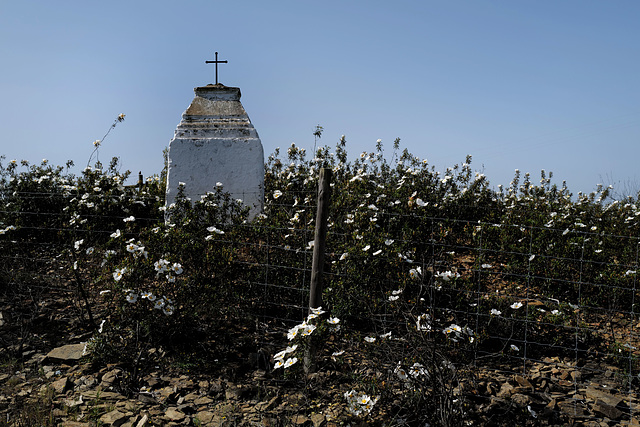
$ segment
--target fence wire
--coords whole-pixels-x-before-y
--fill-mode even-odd
[[[362,334],[400,333],[423,314],[430,316],[429,334],[443,334],[451,324],[472,331],[473,342],[465,347],[475,371],[488,387],[498,387],[489,375],[503,378],[512,374],[539,379],[543,394],[562,403],[551,406],[550,411],[571,413],[575,416],[603,420],[605,410],[588,410],[586,402],[598,394],[593,390],[607,390],[622,398],[614,409],[624,412],[628,418],[638,417],[637,394],[640,378],[637,285],[640,236],[604,234],[592,229],[547,227],[428,216],[417,210],[410,214],[371,213],[369,228],[347,230],[337,225],[350,221],[352,212],[332,212],[327,238],[324,295],[327,310],[342,310],[345,324],[362,330]],[[253,305],[241,308],[268,328],[278,323],[283,331],[307,317],[314,231],[315,194],[295,193],[290,196],[307,202],[297,205],[272,203],[267,216],[288,216],[288,223],[274,227],[267,221],[236,225],[260,238],[230,241],[223,234],[213,237],[211,244],[234,245],[238,275],[228,282],[253,290]],[[69,227],[67,215],[47,209],[37,212],[0,210],[6,218],[28,217],[28,225],[0,234],[0,282],[3,293],[2,312],[22,310],[15,318],[37,308],[53,293],[77,299],[70,248],[76,240],[107,236],[116,230]],[[52,199],[52,195],[24,193],[19,196],[32,202]],[[151,227],[164,221],[160,214],[155,218],[137,219]],[[422,223],[420,230],[404,229],[403,223]],[[129,215],[107,216],[108,223],[116,223]],[[138,240],[136,233],[128,233],[127,238]]]

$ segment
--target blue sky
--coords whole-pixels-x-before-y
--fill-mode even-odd
[[[316,124],[325,128],[321,143],[333,146],[344,133],[351,156],[374,149],[377,138],[382,140],[389,154],[396,136],[416,156],[427,159],[440,171],[473,155],[473,168],[486,174],[492,185],[509,183],[516,168],[538,180],[541,169],[554,172],[554,183],[566,180],[573,193],[592,191],[598,183],[640,183],[640,15],[640,1],[372,1],[146,1],[50,1],[20,0],[0,4],[0,132],[0,153],[11,159],[39,161],[44,158],[61,165],[70,158],[83,167],[91,154],[93,141],[102,137],[118,114],[126,113],[126,121],[113,130],[100,150],[100,159],[105,163],[113,156],[121,157],[123,168],[148,175],[161,172],[162,153],[193,96],[193,88],[214,82],[214,67],[204,64],[219,50],[219,59],[230,62],[219,67],[220,83],[242,89],[242,102],[260,136],[267,155],[292,142],[311,150]]]

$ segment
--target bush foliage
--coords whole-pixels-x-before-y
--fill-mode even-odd
[[[395,144],[388,159],[381,144],[349,161],[344,136],[333,150],[322,146],[308,159],[305,150],[292,144],[283,154],[278,149],[265,162],[265,213],[249,220],[248,210],[217,185],[196,201],[179,194],[175,204],[164,210],[164,172],[133,185],[125,185],[130,172],[120,172],[117,158],[105,168],[99,163],[74,176],[67,167],[3,160],[0,164],[0,247],[5,255],[0,262],[0,283],[5,296],[19,298],[32,289],[34,271],[49,272],[47,285],[68,289],[87,330],[92,331],[91,349],[95,363],[119,362],[131,367],[130,387],[136,387],[136,374],[147,364],[157,363],[159,354],[195,352],[206,362],[205,352],[224,341],[225,331],[218,326],[240,319],[275,319],[288,324],[306,317],[318,173],[321,168],[332,168],[333,177],[322,308],[342,327],[339,341],[335,330],[307,320],[325,338],[316,340],[312,348],[327,346],[326,352],[340,352],[340,346],[370,338],[369,357],[390,368],[387,383],[363,382],[362,388],[372,396],[352,393],[344,397],[375,403],[374,395],[391,398],[395,386],[406,390],[404,414],[419,414],[425,406],[447,408],[438,423],[450,424],[463,411],[452,390],[465,372],[459,369],[484,354],[499,354],[506,358],[534,357],[583,351],[593,338],[584,324],[597,312],[634,314],[640,209],[638,199],[610,200],[610,188],[599,187],[593,193],[572,195],[564,184],[559,187],[542,171],[539,184],[517,171],[509,187],[493,189],[485,176],[472,170],[471,158],[442,172]],[[371,410],[353,403],[360,416]],[[301,350],[308,340],[297,338]],[[290,350],[290,363],[297,350]]]

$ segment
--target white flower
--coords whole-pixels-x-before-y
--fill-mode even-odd
[[[279,359],[276,359],[276,363],[274,365],[273,370],[281,368],[284,364],[283,360]]]
[[[138,295],[133,293],[129,293],[126,297],[126,301],[130,303],[134,303],[137,302],[138,296]]]
[[[416,204],[421,207],[423,207],[427,206],[428,203],[424,202],[422,199],[418,198],[417,200],[416,198]]]
[[[86,249],[86,253],[87,255],[91,255],[94,251],[94,247],[90,247]]]
[[[348,256],[348,252],[347,254],[346,252],[342,254],[339,260],[341,261],[347,258]]]
[[[519,349],[516,345],[512,344],[510,346],[511,350],[518,352],[519,350]]]
[[[395,301],[399,299],[399,296],[395,295],[392,295],[388,297],[389,301]]]
[[[163,259],[160,259],[154,263],[155,270],[160,274],[166,272],[168,268],[169,262]]]
[[[488,269],[492,267],[492,265],[490,264],[485,264],[487,263],[483,264],[480,266],[484,269]]]
[[[98,330],[99,333],[102,333],[104,324],[106,323],[106,319],[103,319],[101,323]]]
[[[344,393],[344,396],[347,401],[347,409],[354,415],[365,415],[369,413],[377,402],[379,398],[372,398],[367,395],[363,393],[358,393],[354,390]]]
[[[172,315],[174,311],[174,307],[171,305],[166,305],[163,307],[163,311],[165,315]]]
[[[394,240],[392,239],[386,239],[384,243],[385,243],[385,245],[389,246],[394,243]]]
[[[295,357],[287,359],[284,363],[284,368],[288,368],[290,367],[298,361],[299,360]]]
[[[218,234],[222,234],[226,233],[224,231],[219,229],[214,226],[212,226],[207,228],[207,231]]]
[[[439,277],[445,281],[449,281],[452,277],[453,279],[461,277],[459,273],[455,273],[451,271],[444,271],[446,272],[438,273],[437,272],[436,276]]]
[[[454,333],[459,333],[463,330],[462,329],[459,325],[455,324],[451,324],[451,325],[443,330],[443,333],[447,334]]]
[[[513,309],[518,309],[522,307],[524,305],[520,302],[517,302],[513,303],[510,307]]]
[[[298,326],[291,328],[288,332],[287,337],[290,341],[296,338],[298,334],[299,330]]]
[[[145,298],[152,302],[156,300],[156,296],[152,294],[154,293],[148,292],[143,292],[141,296],[143,298]]]
[[[171,268],[176,275],[180,275],[183,271],[182,265],[178,263],[174,263]]]
[[[419,316],[416,323],[417,330],[422,331],[430,331],[431,329],[430,318],[429,314],[426,314],[426,313]]]
[[[113,274],[114,280],[117,281],[121,280],[124,275],[124,274],[126,271],[126,267],[124,267],[121,269],[116,268],[116,270]]]
[[[370,245],[366,245],[362,250],[364,251],[368,251],[370,249]]]
[[[420,377],[418,376],[426,375],[427,372],[423,365],[417,362],[413,364],[409,370],[409,374],[415,378]]]
[[[133,243],[129,243],[128,245],[127,243],[126,250],[131,253],[132,253],[137,251],[138,247],[137,245]]]
[[[135,217],[134,216],[130,216],[128,217],[123,219],[124,222],[131,222],[135,221]]]
[[[491,309],[491,314],[494,315],[498,316],[502,314],[502,312],[496,309]]]
[[[551,311],[552,316],[553,315],[558,315],[562,313],[559,310],[555,309]]]
[[[382,250],[381,249],[377,251],[372,254],[374,256],[376,256],[382,253]]]
[[[286,357],[287,352],[286,350],[282,350],[274,355],[273,358],[275,360],[284,360],[285,355]]]
[[[340,323],[340,319],[336,317],[329,317],[329,319],[327,319],[327,322],[331,324],[335,325],[339,323]]]
[[[310,307],[310,311],[314,314],[319,315],[324,314],[327,312],[323,310],[322,307]]]
[[[76,241],[74,244],[75,249],[78,250],[83,243],[84,243],[84,239],[83,239]]]
[[[316,326],[311,324],[306,324],[304,328],[303,328],[301,332],[302,336],[307,336],[311,334],[316,328]]]
[[[289,346],[283,351],[286,353],[291,353],[295,351],[298,347],[297,343],[296,345],[290,346]]]
[[[405,381],[409,380],[406,372],[398,363],[398,365],[394,370],[394,372],[399,379]]]
[[[372,343],[376,341],[376,338],[374,337],[365,337],[364,340],[369,343]]]
[[[282,192],[279,190],[275,190],[273,194],[273,198],[276,199],[278,199],[281,195],[282,197]]]
[[[369,396],[367,395],[361,395],[358,399],[358,403],[362,404],[360,405],[365,405],[369,403],[371,400]]]
[[[105,295],[103,294],[109,293],[112,291],[110,290],[103,290],[98,293],[101,295]]]

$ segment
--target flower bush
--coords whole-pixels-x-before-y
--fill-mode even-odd
[[[164,206],[164,172],[128,186],[129,172],[121,172],[116,158],[105,169],[99,162],[74,176],[67,167],[0,160],[0,247],[5,254],[19,254],[27,262],[17,263],[18,256],[4,256],[0,262],[0,278],[6,292],[23,292],[12,283],[33,285],[30,270],[49,272],[46,285],[70,288],[68,295],[87,331],[94,333],[91,346],[95,363],[122,361],[138,373],[144,364],[157,363],[160,354],[192,350],[205,359],[208,351],[220,351],[229,333],[217,327],[223,323],[259,323],[259,319],[274,319],[288,326],[269,344],[274,353],[264,368],[275,378],[287,380],[304,377],[305,357],[315,353],[318,369],[349,369],[348,352],[356,350],[372,361],[375,376],[362,370],[350,373],[357,384],[341,393],[349,414],[363,418],[402,397],[398,413],[406,420],[422,418],[451,424],[463,415],[463,401],[457,399],[470,362],[489,355],[506,360],[572,354],[594,343],[585,321],[596,312],[635,314],[640,200],[610,200],[611,189],[602,186],[590,194],[571,195],[566,185],[551,184],[551,174],[542,173],[539,185],[517,170],[510,187],[493,190],[484,174],[473,172],[470,158],[441,172],[394,143],[390,159],[379,141],[375,150],[348,160],[344,136],[334,149],[322,146],[309,155],[293,143],[282,157],[278,149],[265,163],[265,212],[248,222],[248,210],[226,193],[221,182],[197,200],[188,200],[181,189],[174,205]],[[333,169],[322,309],[306,312],[315,225],[317,178],[320,167]],[[610,345],[614,360],[630,356],[621,342]]]

